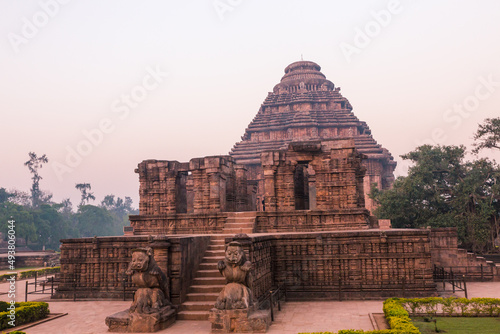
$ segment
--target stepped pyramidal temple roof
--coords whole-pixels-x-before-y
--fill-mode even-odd
[[[360,152],[372,158],[382,159],[394,169],[395,163],[391,154],[375,141],[367,124],[359,120],[352,112],[352,106],[331,81],[327,80],[319,65],[310,61],[297,61],[285,67],[285,74],[281,80],[267,96],[257,114],[246,130],[240,142],[236,143],[229,154],[239,163],[244,164],[259,163],[261,151],[283,149],[292,141],[339,138],[354,138],[356,147]]]

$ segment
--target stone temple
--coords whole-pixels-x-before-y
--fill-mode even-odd
[[[372,183],[383,189],[392,186],[395,163],[389,152],[375,142],[367,125],[356,118],[349,103],[321,72],[317,64],[307,61],[298,61],[286,67],[284,76],[267,97],[239,143],[235,144],[229,155],[194,158],[187,162],[168,160],[144,160],[136,168],[139,177],[140,215],[130,216],[130,226],[125,228],[125,236],[61,240],[61,283],[54,298],[131,298],[135,290],[125,274],[134,249],[148,246],[153,250],[155,262],[168,277],[171,301],[178,308],[177,319],[192,320],[205,320],[225,282],[217,270],[217,262],[224,258],[224,245],[234,240],[243,245],[247,258],[253,265],[250,286],[256,302],[264,302],[270,289],[281,285],[286,289],[288,298],[298,300],[323,299],[365,299],[395,296],[428,296],[436,294],[436,285],[433,280],[433,265],[439,265],[473,277],[491,272],[490,278],[499,278],[498,271],[484,260],[457,248],[456,229],[380,229],[377,220],[370,214],[374,204],[366,197]]]
[[[313,62],[307,61],[299,61],[291,64],[285,68],[285,74],[280,81],[268,95],[255,117],[246,130],[242,137],[242,141],[235,144],[230,153],[236,163],[244,165],[248,171],[248,180],[254,182],[258,186],[257,200],[260,204],[264,196],[264,181],[260,159],[260,155],[263,151],[285,149],[290,142],[295,141],[334,139],[353,139],[357,151],[367,156],[362,163],[366,171],[364,179],[364,191],[366,208],[371,211],[374,205],[368,195],[371,185],[375,184],[381,189],[386,189],[390,187],[394,179],[393,174],[396,164],[389,152],[374,140],[366,123],[358,120],[352,112],[352,107],[348,100],[341,95],[340,90],[320,72],[320,66]],[[308,209],[306,202],[303,209]]]

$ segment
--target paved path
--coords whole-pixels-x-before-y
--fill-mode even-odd
[[[318,331],[337,331],[341,329],[360,329],[369,330],[373,329],[369,319],[368,313],[382,313],[382,300],[379,301],[345,301],[289,302],[284,304],[281,312],[276,312],[276,318],[269,330],[268,334],[295,334],[305,331],[309,332]],[[102,334],[107,333],[107,327],[104,322],[106,316],[130,307],[130,301],[50,301],[50,310],[54,313],[70,313],[66,316],[27,329],[28,334],[46,334],[50,333],[67,334]],[[205,334],[210,333],[210,323],[206,321],[177,321],[173,326],[157,333],[184,334]],[[493,297],[500,298],[500,282],[476,282],[468,284],[469,297]],[[30,300],[39,300],[45,297],[41,295],[30,295]],[[8,290],[7,284],[0,284],[0,293]],[[22,288],[18,296],[19,300],[24,301],[24,291]],[[0,300],[7,300],[7,295],[1,295]],[[463,296],[463,292],[458,292],[456,296]]]

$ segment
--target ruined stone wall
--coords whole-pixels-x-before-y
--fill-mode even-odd
[[[171,282],[171,300],[173,304],[178,305],[185,301],[189,286],[191,285],[198,269],[199,264],[201,263],[210,242],[210,237],[196,236],[173,237],[169,238],[171,245],[169,249],[169,274]]]
[[[263,266],[263,272],[258,273],[259,285],[268,287],[284,284],[289,298],[296,299],[358,299],[403,296],[426,296],[435,295],[436,289],[432,276],[429,230],[410,230],[384,231],[374,230],[351,232],[330,232],[291,234],[287,233],[260,237],[251,237],[252,243],[256,245],[255,250],[247,246],[251,257],[258,263],[259,259],[267,259],[270,253],[272,264]]]
[[[432,260],[433,264],[442,267],[447,271],[460,276],[464,275],[469,280],[489,280],[500,281],[500,267],[482,257],[459,248],[458,247],[457,228],[434,228],[429,231],[431,231],[431,244]]]
[[[353,140],[329,140],[325,141],[295,142],[290,144],[287,150],[262,152],[261,157],[264,177],[265,197],[265,203],[266,211],[278,212],[308,209],[315,210],[336,210],[358,208],[365,208],[363,179],[365,170],[361,163],[364,156],[356,151]],[[307,196],[306,201],[300,203],[303,196]]]
[[[312,232],[316,231],[369,229],[369,212],[365,209],[356,208],[354,209],[346,209],[337,212],[325,211],[305,211],[283,212],[257,212],[256,218],[255,233],[261,233],[290,232]]]
[[[170,278],[170,292],[173,302],[182,302],[195,271],[199,264],[209,242],[209,236],[184,237],[146,236],[127,236],[125,237],[109,237],[66,239],[62,240],[61,253],[61,281],[54,298],[72,298],[76,292],[76,298],[123,298],[124,288],[126,297],[130,299],[136,289],[128,276],[124,275],[131,259],[132,249],[142,247],[152,247],[155,259],[159,266]]]
[[[16,267],[20,268],[31,267],[39,267],[50,266],[59,259],[59,255],[52,251],[48,251],[44,252],[20,252],[16,253],[15,260]],[[9,269],[10,265],[7,260],[8,258],[7,253],[0,255],[0,270],[4,270]]]
[[[230,156],[211,156],[213,157],[194,158],[188,163],[181,163],[173,161],[146,160],[140,163],[135,171],[139,174],[140,189],[139,187],[140,200],[139,207],[140,215],[172,215],[185,213],[202,214],[224,212],[247,211],[255,210],[255,204],[253,198],[256,191],[248,187],[245,167],[235,164]]]
[[[273,287],[274,279],[273,279],[272,256],[272,241],[274,240],[274,236],[255,236],[251,238],[245,235],[242,237],[237,236],[235,237],[230,237],[226,238],[226,244],[232,241],[237,241],[242,244],[248,259],[252,264],[252,269],[250,274],[252,278],[252,283],[250,287],[256,300],[262,300]]]
[[[222,233],[227,218],[227,214],[223,213],[213,213],[211,214],[184,214],[162,215],[133,215],[129,216],[130,223],[134,230],[132,234],[139,235],[150,235],[173,234],[195,234],[218,233]]]

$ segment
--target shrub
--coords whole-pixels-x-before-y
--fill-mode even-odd
[[[15,303],[15,322],[16,326],[41,319],[46,317],[50,312],[47,303],[43,302],[21,302],[19,303]],[[8,311],[0,312],[0,329],[4,329],[12,327],[8,323],[12,320],[7,316],[11,313],[7,310]],[[6,306],[2,303],[0,306],[2,308]],[[8,308],[8,303],[2,302],[6,304]]]

